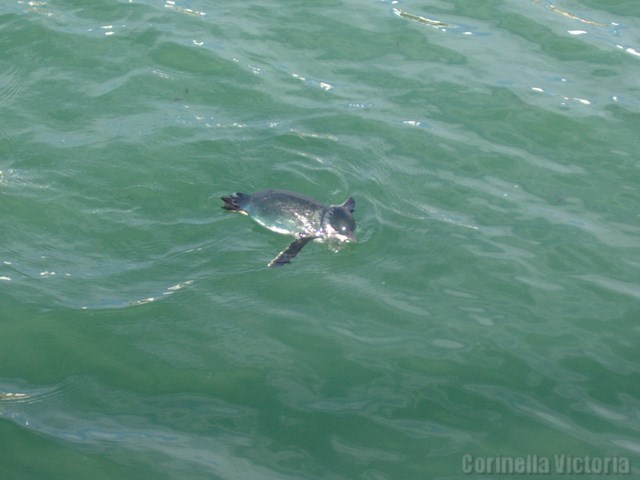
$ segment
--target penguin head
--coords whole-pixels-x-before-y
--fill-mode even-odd
[[[345,204],[337,206],[331,206],[327,214],[324,226],[328,237],[344,242],[356,242],[355,236],[356,224],[352,214],[355,207],[355,202],[350,198]]]

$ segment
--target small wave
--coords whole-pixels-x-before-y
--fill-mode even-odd
[[[0,99],[2,99],[2,104],[7,105],[16,97],[22,97],[29,89],[32,83],[32,77],[26,69],[19,64],[9,64],[4,72],[0,76]]]
[[[62,396],[79,388],[83,381],[78,377],[68,379],[57,385],[51,386],[42,386],[38,387],[26,384],[20,381],[13,381],[0,379],[0,416],[2,416],[3,407],[8,407],[13,405],[30,404],[52,401]]]

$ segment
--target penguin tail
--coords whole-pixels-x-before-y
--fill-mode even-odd
[[[244,208],[246,205],[250,196],[246,194],[237,192],[230,195],[221,197],[224,203],[221,207],[227,210],[232,211],[244,212]]]

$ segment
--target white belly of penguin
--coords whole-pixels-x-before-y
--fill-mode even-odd
[[[304,228],[297,230],[293,230],[275,225],[268,224],[258,219],[253,218],[258,224],[274,232],[286,235],[303,236],[317,236],[320,232],[313,228],[311,224],[307,219],[307,218],[301,215],[296,215],[297,220]]]

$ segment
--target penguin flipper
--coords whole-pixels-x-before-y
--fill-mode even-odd
[[[316,237],[301,237],[297,239],[288,245],[286,249],[281,252],[272,260],[268,264],[269,267],[276,267],[284,265],[290,262],[302,249],[306,244]]]

